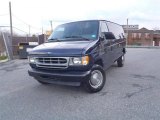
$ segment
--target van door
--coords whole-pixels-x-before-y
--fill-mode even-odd
[[[116,61],[119,57],[123,55],[123,51],[122,53],[123,49],[122,44],[123,41],[122,40],[124,39],[122,35],[123,35],[123,30],[121,26],[117,24],[111,22],[107,22],[107,24],[109,31],[113,33],[115,37],[116,38],[112,40],[111,43],[112,44],[111,47],[113,54],[112,52],[113,56],[113,61]]]
[[[102,57],[105,69],[109,68],[113,63],[112,61],[113,57],[112,59],[111,45],[111,40],[105,38],[105,34],[103,33],[108,32],[108,28],[106,23],[107,22],[103,21],[101,23],[101,38],[102,36],[103,40],[101,40],[101,51],[103,55],[101,55]]]

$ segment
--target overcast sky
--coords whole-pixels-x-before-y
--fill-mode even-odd
[[[13,20],[13,26],[14,26],[26,32],[28,32],[29,27],[25,24],[27,24],[31,25],[31,32],[41,32],[41,29],[43,25],[44,31],[50,29],[50,22],[48,21],[52,20],[53,22],[53,27],[62,22],[65,22],[77,20],[100,19],[104,19],[115,22],[121,24],[126,24],[126,19],[129,18],[129,24],[137,24],[141,27],[145,27],[149,29],[158,28],[160,28],[160,0],[10,0],[12,4]],[[8,6],[9,0],[0,0],[0,26],[5,25],[9,25],[9,10]]]

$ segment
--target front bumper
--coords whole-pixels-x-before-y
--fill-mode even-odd
[[[28,70],[29,75],[33,77],[39,81],[46,82],[46,83],[61,84],[67,85],[78,86],[80,85],[80,83],[88,79],[90,79],[90,71],[60,71],[56,72],[48,71],[44,71],[33,69],[29,69],[31,70]]]

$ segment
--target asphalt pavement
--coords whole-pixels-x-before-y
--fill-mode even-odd
[[[0,120],[159,120],[160,118],[160,49],[134,48],[128,48],[124,67],[120,68],[119,69],[115,63],[110,69],[106,71],[106,83],[104,87],[100,92],[92,94],[88,93],[81,87],[77,87],[54,85],[42,85],[28,75],[27,70],[29,69],[28,60],[16,60],[4,63],[0,63]]]

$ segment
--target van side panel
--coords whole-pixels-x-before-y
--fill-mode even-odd
[[[109,22],[107,22],[108,28],[110,33],[111,31],[114,35],[115,37],[116,38],[112,40],[112,43],[111,48],[113,52],[114,56],[114,60],[115,62],[118,58],[124,54],[123,50],[125,46],[125,44],[124,31],[122,27],[122,26],[119,25],[115,23]]]
[[[101,33],[101,38],[104,38],[104,40],[100,40],[101,42],[101,48],[100,46],[101,50],[100,49],[101,53],[101,56],[103,56],[104,69],[108,69],[113,63],[113,59],[114,55],[113,57],[113,52],[111,48],[111,40],[105,38],[105,35],[102,33],[107,32],[109,32],[108,29],[107,25],[105,21],[102,21],[101,24],[101,31],[102,35]]]

